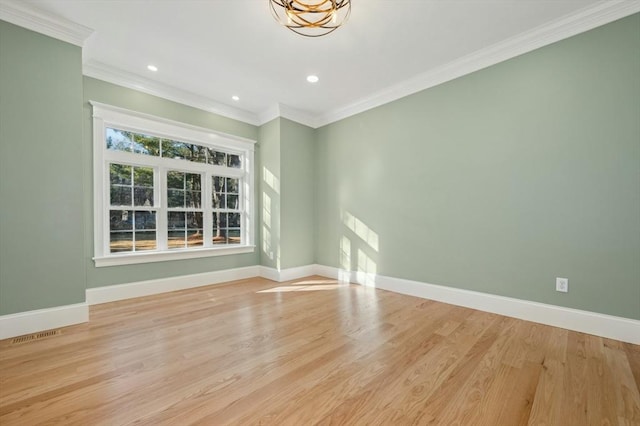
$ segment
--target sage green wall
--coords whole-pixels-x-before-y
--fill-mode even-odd
[[[93,223],[92,124],[90,100],[146,113],[254,140],[258,139],[258,127],[170,101],[85,76],[84,81],[84,110],[83,163],[86,169],[85,175],[83,200],[85,213],[85,251],[84,258],[87,271],[87,288],[96,287],[214,271],[255,265],[259,263],[260,255],[257,248],[254,253],[154,263],[96,268],[93,261]]]
[[[319,129],[316,150],[317,184],[317,263],[339,267],[349,263],[351,269],[626,317],[640,319],[640,15],[637,14]],[[569,294],[555,292],[555,277],[569,277]],[[341,250],[350,252],[341,259]]]
[[[259,211],[260,259],[260,264],[272,268],[280,269],[281,244],[280,239],[280,167],[281,163],[280,148],[281,144],[280,127],[281,118],[277,118],[259,127],[259,160],[256,172],[259,193],[257,199]]]
[[[314,147],[314,129],[283,118],[276,118],[260,128],[259,144],[260,150],[259,176],[260,180],[259,188],[261,236],[261,264],[278,270],[308,265],[315,263],[314,240],[314,163],[313,159]]]
[[[80,48],[13,25],[0,20],[0,315],[83,302],[85,301],[85,279],[83,263],[82,158],[82,84]]]
[[[282,269],[313,264],[315,263],[314,225],[315,221],[314,172],[314,150],[315,134],[314,129],[286,119],[281,119],[281,190],[282,194],[281,203],[281,235]]]

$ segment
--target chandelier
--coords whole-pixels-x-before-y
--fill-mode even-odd
[[[331,33],[345,23],[349,16],[351,11],[351,0],[269,0],[271,10],[274,17],[277,21],[291,30],[301,35],[309,37],[317,37]]]

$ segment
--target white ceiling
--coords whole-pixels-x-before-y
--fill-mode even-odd
[[[584,26],[585,16],[597,24],[621,16],[609,13],[612,7],[626,6],[623,16],[638,9],[638,1],[628,0],[354,0],[350,19],[345,26],[322,38],[305,38],[279,26],[271,16],[267,0],[21,0],[21,5],[89,27],[94,31],[84,43],[83,56],[85,74],[98,77],[258,124],[279,114],[292,116],[315,127],[490,64],[481,61],[495,62],[589,28]],[[321,81],[312,85],[305,80],[308,74],[317,74]],[[160,70],[154,74],[146,69],[148,64],[155,64]],[[241,98],[237,103],[231,99],[234,94]],[[579,28],[561,32],[572,26]]]

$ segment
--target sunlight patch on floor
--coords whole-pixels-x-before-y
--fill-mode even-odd
[[[281,286],[259,291],[256,293],[281,293],[285,292],[316,291],[323,291],[334,290],[347,287],[347,285],[343,284],[318,284],[316,285],[293,285]]]

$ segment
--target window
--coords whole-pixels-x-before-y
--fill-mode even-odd
[[[94,119],[94,246],[96,267],[250,252],[254,250],[253,227],[253,157],[254,141],[247,140],[180,123],[97,103],[92,102]]]

